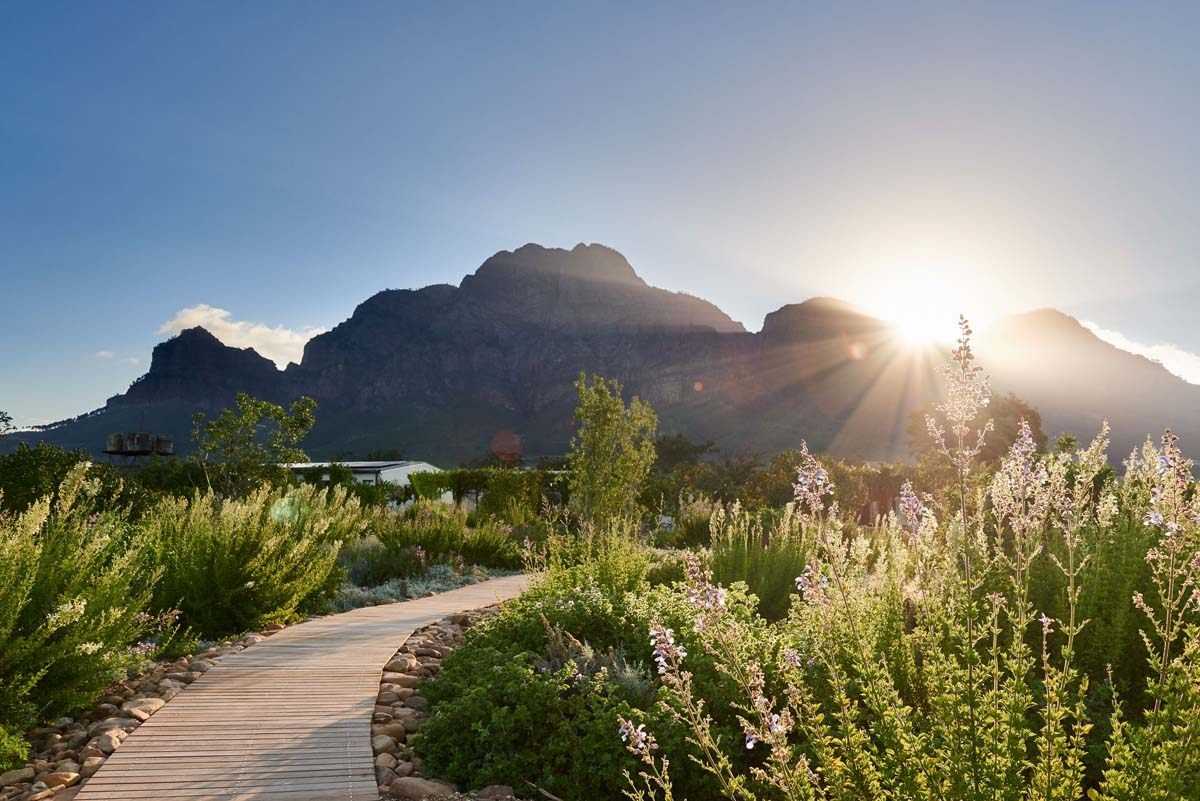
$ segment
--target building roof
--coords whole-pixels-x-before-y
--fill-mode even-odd
[[[291,463],[283,466],[293,470],[316,468],[326,468],[332,465],[340,465],[355,471],[368,471],[375,472],[395,468],[421,466],[425,466],[435,469],[440,469],[426,462],[417,460],[402,460],[400,461],[348,461]]]

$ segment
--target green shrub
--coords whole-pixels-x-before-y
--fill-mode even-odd
[[[90,477],[87,463],[70,467],[54,498],[37,501],[19,516],[0,516],[0,724],[22,729],[37,721],[69,712],[86,705],[108,684],[143,658],[129,648],[150,632],[152,621],[145,614],[157,576],[142,534],[128,522],[127,513],[104,509],[105,487]]]
[[[27,740],[19,733],[9,729],[4,725],[0,723],[0,772],[4,772],[22,765],[28,756],[29,748]]]
[[[718,507],[712,518],[712,571],[717,584],[727,585],[744,581],[759,600],[759,612],[768,619],[777,621],[785,616],[795,593],[795,581],[804,571],[809,556],[804,527],[788,505],[781,515],[768,511],[752,512],[735,503],[727,509]]]
[[[489,648],[457,651],[445,660],[439,679],[426,686],[425,693],[435,711],[414,741],[431,774],[475,788],[498,783],[525,788],[527,780],[551,793],[567,798],[615,798],[622,787],[621,771],[628,759],[617,733],[619,716],[629,717],[635,714],[616,686],[603,678],[578,674],[573,663],[556,670],[539,670],[531,653],[516,654]]]
[[[701,497],[693,497],[680,504],[679,515],[676,522],[676,527],[679,546],[686,547],[707,546],[711,544],[711,518],[716,506],[711,500]]]
[[[361,508],[340,489],[329,492],[311,486],[288,491],[274,491],[263,487],[243,499],[220,499],[211,493],[198,494],[189,500],[165,499],[144,521],[164,574],[155,594],[156,609],[178,608],[183,614],[183,622],[206,636],[217,637],[289,619],[315,600],[335,592],[342,578],[334,573],[340,543],[360,535],[365,523]]]
[[[512,525],[528,523],[537,513],[542,503],[542,476],[540,472],[511,469],[492,468],[487,470],[488,475],[486,489],[482,494],[477,507],[478,514],[496,518]]]
[[[490,567],[513,568],[520,566],[520,551],[506,524],[489,519],[482,520],[474,527],[467,526],[467,513],[457,507],[434,501],[419,501],[404,509],[379,511],[371,520],[371,530],[387,550],[393,554],[419,549],[429,564],[456,560]]]
[[[403,579],[423,572],[427,565],[426,557],[418,546],[387,548],[375,535],[368,535],[361,538],[344,543],[338,557],[338,563],[344,570],[348,581],[355,586],[364,587],[379,585],[394,579]]]

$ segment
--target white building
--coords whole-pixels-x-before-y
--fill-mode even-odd
[[[421,472],[441,472],[441,468],[422,461],[403,460],[405,461],[362,461],[293,463],[284,465],[298,475],[314,468],[328,468],[334,465],[350,469],[356,482],[367,484],[375,484],[388,483],[402,486],[411,484],[408,476]],[[453,502],[453,495],[448,492],[443,495],[442,501]],[[326,481],[330,478],[327,472],[322,479]]]

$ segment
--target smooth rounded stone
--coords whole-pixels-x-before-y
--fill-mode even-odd
[[[457,791],[454,785],[443,782],[410,776],[397,778],[388,788],[388,793],[392,798],[409,799],[413,801],[421,801],[425,799],[439,799],[452,797]]]
[[[237,644],[243,646],[243,647],[253,645],[264,641],[268,638],[260,634],[250,634],[238,640]]]
[[[89,737],[85,729],[72,734],[67,741],[68,748],[77,749],[88,741]]]
[[[171,687],[162,690],[159,694],[164,701],[168,701],[174,698],[181,690],[181,688]]]
[[[504,801],[515,798],[515,794],[512,787],[505,785],[489,785],[478,792],[475,797],[481,801]]]
[[[374,757],[374,766],[393,769],[399,764],[399,761],[394,754],[384,753]]]
[[[401,655],[395,657],[387,663],[384,670],[390,672],[405,673],[417,666],[417,659],[409,655]]]
[[[372,727],[372,733],[380,735],[384,735],[392,739],[398,744],[404,742],[410,730],[402,723],[387,723],[378,725]]]
[[[406,688],[415,688],[421,683],[421,679],[417,676],[404,673],[385,672],[383,675],[383,682]]]
[[[111,755],[120,745],[124,738],[120,736],[114,731],[108,731],[101,735],[97,740],[96,746],[104,755]]]
[[[88,759],[94,757],[104,758],[105,754],[98,748],[92,745],[88,745],[79,750],[78,757],[86,761]]]
[[[427,711],[428,707],[428,700],[419,695],[415,695],[407,699],[405,703],[408,707],[419,711]]]
[[[63,760],[56,764],[56,772],[71,772],[76,773],[80,772],[80,765],[72,760]]]
[[[165,706],[167,702],[160,698],[156,697],[147,697],[129,701],[122,705],[122,711],[131,713],[137,710],[143,711],[148,714],[152,714]]]
[[[376,766],[375,769],[375,776],[377,785],[383,787],[387,787],[398,778],[394,771],[390,768]]]
[[[81,777],[78,772],[57,771],[47,775],[43,780],[48,788],[69,787],[79,782]]]
[[[196,676],[189,672],[172,672],[164,675],[164,681],[169,681],[176,682],[182,685],[186,685],[191,683],[195,680]]]
[[[0,787],[5,787],[19,783],[29,782],[33,780],[36,774],[35,768],[26,767],[11,770],[0,775]]]
[[[385,692],[380,692],[377,698],[377,704],[384,705],[389,705],[400,700],[399,695],[391,691],[383,691]]]
[[[403,777],[410,776],[414,770],[414,764],[410,761],[401,761],[394,769],[398,777]]]
[[[98,757],[94,756],[85,759],[82,764],[79,771],[82,777],[89,778],[103,765],[105,761],[104,757]]]
[[[139,721],[133,718],[125,717],[110,717],[93,724],[88,728],[88,735],[93,736],[114,729],[120,729],[133,728],[139,725]]]
[[[401,724],[407,733],[415,733],[420,728],[420,720],[415,717],[404,718]]]
[[[381,734],[372,736],[371,741],[372,749],[374,753],[394,753],[397,749],[397,743],[395,739],[388,735]]]
[[[372,724],[383,724],[392,722],[393,718],[392,714],[386,714],[375,712],[372,716]]]
[[[73,725],[75,721],[70,717],[60,717],[54,721],[53,726],[59,729],[64,729]]]
[[[55,793],[54,790],[47,788],[41,788],[32,791],[30,795],[22,797],[21,801],[45,801],[54,797]]]
[[[393,717],[400,719],[404,719],[417,716],[418,714],[417,710],[407,706],[395,706],[393,709]]]
[[[377,704],[374,708],[373,713],[374,714],[384,715],[390,718],[392,715],[392,708],[389,706],[381,705]]]

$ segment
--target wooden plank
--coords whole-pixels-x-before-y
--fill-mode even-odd
[[[519,576],[481,583],[429,598],[357,610],[292,626],[245,650],[225,657],[132,733],[79,792],[76,801],[113,801],[178,798],[188,801],[362,801],[377,798],[369,729],[384,664],[412,632],[455,612],[469,611],[520,593],[526,580]]]

